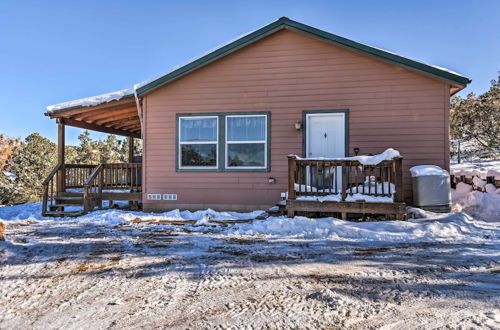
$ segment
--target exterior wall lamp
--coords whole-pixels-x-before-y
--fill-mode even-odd
[[[294,125],[296,130],[299,131],[302,129],[302,122],[299,120],[297,120]]]

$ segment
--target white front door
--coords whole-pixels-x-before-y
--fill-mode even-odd
[[[331,158],[338,158],[345,157],[346,153],[345,144],[346,146],[345,135],[346,122],[345,113],[312,113],[306,115],[306,158],[320,157]],[[311,178],[309,174],[307,176],[307,185],[317,185],[319,189],[326,189],[326,187],[332,187],[335,180],[340,190],[342,182],[341,173],[341,169],[337,167],[337,171],[333,171],[329,170],[330,175],[329,179],[325,178],[323,173],[318,173],[320,178]],[[316,171],[311,172],[316,174]]]
[[[321,157],[332,158],[345,157],[346,153],[345,146],[345,113],[313,113],[311,114],[306,114],[306,130],[307,134],[306,141],[306,157]]]

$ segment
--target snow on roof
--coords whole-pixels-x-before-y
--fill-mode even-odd
[[[134,94],[134,88],[129,88],[105,94],[75,100],[48,106],[46,108],[49,113],[65,109],[77,107],[84,107],[93,106],[109,102],[115,100],[119,100],[125,97],[130,96]]]
[[[401,157],[399,151],[391,148],[387,148],[383,153],[374,155],[365,155],[349,157],[332,158],[320,157],[315,157],[303,158],[296,155],[290,155],[295,157],[300,160],[331,160],[336,161],[334,160],[342,161],[346,160],[357,161],[364,165],[376,165],[384,161],[389,160],[393,160],[394,158]]]

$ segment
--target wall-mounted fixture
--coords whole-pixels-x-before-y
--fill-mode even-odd
[[[268,183],[272,184],[276,183],[276,178],[272,177],[269,177],[268,179]]]
[[[354,149],[353,147],[354,154],[357,156],[359,154],[360,148],[355,147]]]
[[[296,130],[299,131],[302,129],[302,122],[299,120],[297,120],[294,125]]]

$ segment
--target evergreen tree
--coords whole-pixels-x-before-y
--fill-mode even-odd
[[[76,152],[77,154],[75,158],[75,163],[80,164],[100,164],[100,155],[99,146],[98,142],[91,139],[89,130],[85,130],[78,136],[79,142],[79,146],[76,147]]]
[[[497,80],[492,80],[490,89],[485,93],[479,96],[471,93],[464,99],[457,96],[452,98],[450,104],[450,132],[452,139],[459,140],[474,145],[480,156],[489,157],[495,157],[500,151],[500,75]]]
[[[34,202],[40,200],[42,193],[42,183],[55,165],[57,160],[56,145],[52,142],[38,133],[31,133],[21,145],[21,147],[16,149],[12,156],[12,160],[9,165],[9,171],[13,175],[9,185],[4,187],[6,194],[3,199],[3,203],[16,203]]]

